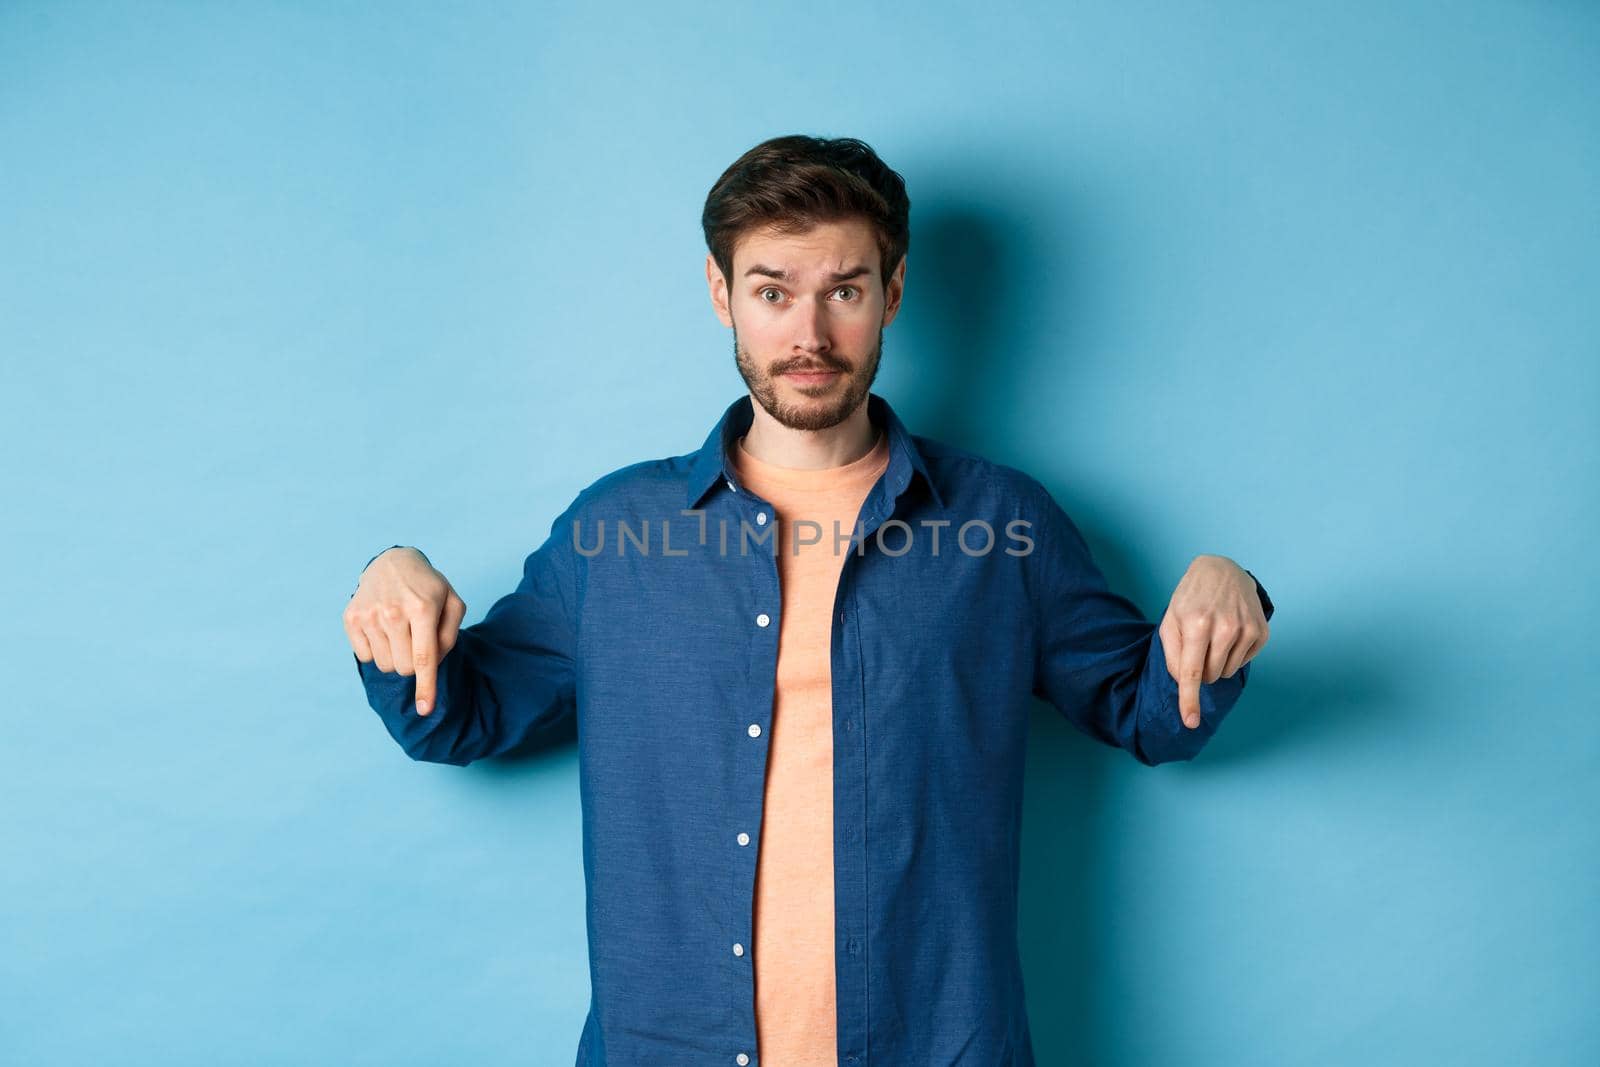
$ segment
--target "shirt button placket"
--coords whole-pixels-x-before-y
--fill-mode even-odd
[[[752,738],[759,738],[763,730],[759,723],[753,722],[747,726],[747,735]],[[755,622],[758,627],[767,628],[772,621],[769,615],[764,612],[756,615]],[[739,1052],[735,1058],[737,1064],[743,1067],[751,1063],[751,1058],[746,1052]],[[747,832],[738,832],[736,839],[740,847],[749,846],[751,839]],[[736,942],[732,947],[733,955],[742,958],[745,954],[744,944]],[[757,513],[757,525],[764,525],[768,519],[765,511]],[[730,489],[734,488],[730,480],[729,485]]]
[[[851,645],[847,635],[855,625],[854,615],[847,605],[854,579],[853,570],[863,564],[853,556],[845,558],[841,573],[841,586],[833,651],[835,655],[833,666],[837,673],[860,671],[859,658],[850,655]],[[863,830],[860,813],[855,806],[859,801],[857,777],[853,774],[850,779],[852,812],[843,832],[844,843],[848,846],[837,859],[836,876],[845,875],[854,886],[859,879],[864,858],[860,851]],[[859,767],[860,740],[855,737],[855,728],[865,707],[853,702],[839,709],[843,733],[837,738],[840,750],[848,749],[847,766],[853,769]],[[839,946],[851,962],[840,967],[854,979],[864,975],[864,937],[857,927],[858,914],[848,915],[849,931]],[[840,1033],[840,1040],[856,1047],[842,1056],[841,1063],[847,1067],[857,1067],[863,1058],[858,1044],[863,1036],[853,1031],[848,1034]],[[865,524],[868,534],[875,527],[876,513],[871,513]]]

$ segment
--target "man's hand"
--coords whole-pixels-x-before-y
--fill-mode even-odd
[[[1197,556],[1176,588],[1159,629],[1169,672],[1178,683],[1180,712],[1186,727],[1197,728],[1201,720],[1199,685],[1231,676],[1261,650],[1270,634],[1253,578],[1232,560],[1214,555]]]
[[[416,705],[419,715],[428,715],[434,706],[437,665],[455,644],[466,606],[446,579],[415,549],[401,547],[389,549],[372,561],[361,576],[356,592],[343,612],[344,627],[358,660],[375,663],[381,671],[416,675]]]

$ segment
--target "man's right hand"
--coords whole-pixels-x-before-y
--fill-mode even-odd
[[[355,655],[361,662],[375,662],[380,670],[416,676],[416,707],[419,715],[429,715],[434,707],[438,663],[454,645],[467,607],[447,580],[416,550],[407,546],[388,549],[372,561],[360,577],[358,587],[343,613],[344,627]]]

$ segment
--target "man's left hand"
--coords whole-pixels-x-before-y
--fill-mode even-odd
[[[1179,686],[1179,709],[1186,727],[1197,728],[1201,720],[1199,687],[1231,676],[1258,653],[1268,640],[1269,630],[1253,578],[1234,561],[1217,555],[1196,556],[1174,592],[1158,631],[1170,673]]]

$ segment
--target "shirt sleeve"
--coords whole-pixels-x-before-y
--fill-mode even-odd
[[[413,760],[460,765],[509,751],[531,735],[552,726],[575,711],[576,600],[569,510],[556,520],[546,541],[526,558],[519,586],[495,602],[480,622],[459,629],[456,642],[438,664],[435,708],[425,717],[415,709],[415,676],[386,672],[352,654],[369,703],[396,742]]]
[[[1123,749],[1145,765],[1192,759],[1202,749],[1241,695],[1250,667],[1248,663],[1233,675],[1199,687],[1201,724],[1193,729],[1184,725],[1179,709],[1177,683],[1167,668],[1158,628],[1130,600],[1110,589],[1078,528],[1047,492],[1039,493],[1034,575],[1037,636],[1034,695],[1051,703],[1075,727],[1102,744]]]

